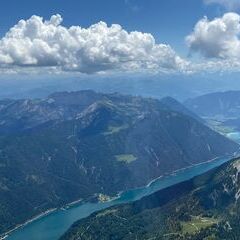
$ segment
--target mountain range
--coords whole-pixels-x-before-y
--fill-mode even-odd
[[[213,131],[204,124],[200,118],[172,98],[166,98],[162,100],[117,94],[103,94],[89,91],[55,93],[44,99],[28,99],[18,100],[6,99],[0,101],[0,234],[49,209],[60,207],[77,200],[90,198],[100,193],[112,196],[121,191],[141,186],[162,175],[227,154],[232,154],[240,148],[238,144]]]

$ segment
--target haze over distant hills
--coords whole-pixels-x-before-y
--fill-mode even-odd
[[[240,88],[237,83],[238,76],[233,74],[229,75],[225,74],[221,76],[212,74],[204,75],[175,75],[171,76],[163,75],[143,75],[140,74],[136,75],[104,76],[87,76],[78,78],[75,76],[57,78],[53,76],[42,79],[30,79],[5,79],[0,81],[0,99],[5,98],[44,98],[52,93],[62,91],[71,91],[92,89],[96,91],[112,93],[113,92],[118,92],[124,94],[139,95],[147,97],[153,97],[159,99],[163,97],[170,96],[178,100],[183,101],[189,98],[193,98],[208,93],[231,90],[233,89],[240,90]]]
[[[203,95],[195,98],[189,99],[185,101],[184,105],[200,116],[209,119],[219,121],[222,125],[230,127],[236,130],[240,130],[240,91],[227,91],[225,92],[219,92]]]
[[[224,119],[231,118],[235,118],[239,117],[240,113],[240,91],[228,91],[224,92],[217,92],[204,95],[195,98],[189,99],[185,101],[185,105],[190,109],[197,113],[198,115],[208,117],[216,117]]]
[[[239,145],[210,129],[201,122],[198,117],[172,98],[166,98],[161,101],[148,98],[135,97],[118,94],[102,94],[91,91],[82,91],[78,92],[65,92],[52,94],[48,98],[28,100],[12,100],[8,99],[0,101],[0,206],[0,232],[3,232],[48,209],[62,206],[67,203],[80,199],[85,199],[99,193],[113,195],[122,190],[144,185],[153,179],[161,175],[173,172],[175,170],[203,162],[239,150]]]

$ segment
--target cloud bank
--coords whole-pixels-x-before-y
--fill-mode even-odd
[[[100,22],[87,28],[83,28],[79,26],[72,26],[68,28],[62,25],[63,18],[59,15],[53,15],[49,20],[45,20],[41,17],[37,16],[33,16],[27,20],[21,20],[6,33],[4,37],[0,39],[0,74],[28,74],[32,75],[37,73],[41,75],[72,74],[78,73],[82,74],[117,73],[166,73],[170,74],[175,73],[189,73],[227,71],[240,71],[240,15],[233,13],[227,13],[220,18],[210,20],[206,17],[197,22],[191,34],[185,38],[191,52],[197,52],[205,58],[197,61],[191,61],[181,58],[168,44],[158,44],[151,34],[136,31],[128,32],[119,25],[115,24],[108,26],[105,22]]]
[[[43,20],[43,18],[38,16],[33,16],[27,20],[21,20],[13,27],[12,27],[0,41],[0,68],[4,69],[19,68],[41,68],[45,67],[63,71],[77,72],[90,74],[109,71],[154,71],[158,72],[183,71],[187,62],[180,58],[170,46],[165,44],[157,44],[154,38],[151,34],[139,32],[128,32],[119,25],[115,24],[108,26],[103,21],[86,28],[78,26],[64,27],[62,24],[63,18],[59,15],[54,15],[48,20]]]

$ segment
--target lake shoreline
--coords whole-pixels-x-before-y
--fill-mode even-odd
[[[0,235],[0,240],[6,239],[15,231],[25,227],[33,222],[45,217],[55,212],[62,210],[66,210],[66,211],[70,208],[78,206],[80,204],[90,202],[95,198],[96,198],[96,194],[94,194],[94,195],[86,199],[79,199],[64,205],[62,207],[49,209],[28,220],[22,224],[17,225],[17,226],[10,230]],[[175,170],[173,172],[166,174],[160,176],[152,180],[147,184],[146,185],[131,189],[123,191],[121,191],[118,193],[107,202],[110,202],[116,200],[121,197],[122,194],[127,191],[135,190],[140,189],[144,187],[147,188],[149,187],[155,182],[162,178],[170,176],[182,171],[201,165],[219,160],[224,157],[224,156],[221,157],[216,157],[207,161],[204,162],[191,165],[190,166]],[[234,154],[231,158],[229,155],[229,159],[228,161],[231,161],[231,159],[235,159]],[[99,203],[102,201],[98,201]],[[225,156],[226,158],[228,155]]]
[[[83,198],[76,200],[72,202],[66,204],[62,206],[63,207],[49,209],[41,213],[40,213],[32,218],[28,219],[28,220],[21,224],[19,224],[15,227],[4,233],[0,234],[0,240],[3,240],[8,238],[11,233],[24,227],[31,223],[49,215],[57,211],[62,210],[66,210],[79,204],[85,201],[82,199]],[[86,200],[87,202],[87,199]]]
[[[173,175],[181,171],[183,171],[194,167],[199,166],[204,164],[213,162],[223,157],[224,157],[224,156],[220,157],[221,156],[217,157],[211,159],[204,162],[193,164],[189,166],[175,170],[171,173],[165,174],[158,177],[150,181],[146,186],[146,187],[150,187],[153,183],[162,178],[165,177]],[[232,159],[235,159],[235,157],[232,157]],[[226,157],[227,157],[227,155],[225,156]]]
[[[56,208],[51,208],[53,209],[49,209],[41,213],[21,224],[18,224],[17,226],[10,230],[0,235],[0,240],[6,239],[10,234],[19,229],[22,228],[35,221],[52,213],[56,211],[58,209]]]

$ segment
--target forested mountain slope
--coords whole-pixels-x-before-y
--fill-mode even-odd
[[[240,202],[239,198],[240,186],[240,160],[237,159],[227,163],[220,167],[202,175],[155,193],[131,204],[120,205],[95,213],[89,217],[81,220],[73,225],[69,231],[60,240],[95,239],[109,240],[111,239],[120,240],[143,239],[170,240],[235,240],[240,238],[240,229],[239,225],[240,217]]]
[[[212,159],[238,150],[239,145],[211,130],[196,119],[184,112],[180,111],[181,108],[175,109],[161,101],[117,94],[101,94],[91,91],[67,92],[53,94],[46,99],[28,100],[2,100],[0,106],[0,233],[48,209],[58,207],[75,200],[88,198],[97,193],[113,195],[120,191],[147,184],[151,180],[164,174],[170,173],[175,170]]]

